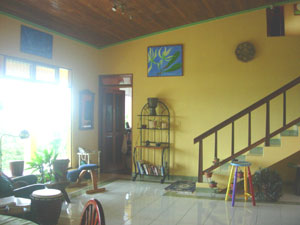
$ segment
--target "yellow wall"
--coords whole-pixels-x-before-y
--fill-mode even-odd
[[[76,166],[77,160],[78,162],[76,153],[79,146],[96,151],[98,148],[98,119],[95,115],[95,130],[83,131],[78,130],[78,94],[80,90],[89,89],[95,93],[95,114],[97,116],[98,100],[98,76],[99,72],[98,65],[99,51],[96,49],[61,36],[53,34],[53,59],[48,59],[20,52],[20,28],[21,24],[30,25],[0,14],[0,54],[23,58],[30,60],[36,61],[67,68],[72,70],[72,105],[73,103],[72,110],[72,148],[75,154],[73,154],[73,166]],[[97,162],[97,158],[93,158],[93,162]],[[51,32],[46,31],[46,32],[51,34]]]
[[[14,19],[0,15],[0,53],[55,65],[71,69],[73,74],[73,149],[76,153],[78,145],[95,151],[98,147],[98,120],[97,116],[98,104],[98,74],[133,74],[133,145],[137,140],[137,116],[148,97],[158,97],[169,106],[171,113],[171,171],[172,175],[197,176],[198,160],[198,146],[193,144],[193,138],[275,90],[299,75],[300,41],[299,37],[282,37],[266,38],[266,16],[264,10],[260,10],[172,31],[129,42],[100,50],[101,51],[54,34],[53,59],[51,60],[19,52],[20,34],[20,22]],[[184,77],[171,77],[147,78],[147,46],[166,45],[167,44],[184,44]],[[78,91],[87,88],[96,93],[95,106],[95,129],[90,131],[78,131]],[[250,41],[255,45],[257,54],[253,61],[246,63],[241,62],[236,59],[234,52],[237,45],[245,41]],[[205,167],[210,166],[213,156],[211,155],[205,159]],[[73,159],[77,158],[74,153]]]
[[[219,123],[292,80],[299,75],[300,39],[296,37],[284,37],[266,38],[266,19],[265,10],[252,12],[159,34],[130,42],[107,48],[101,50],[99,60],[101,74],[133,73],[133,144],[137,139],[137,126],[138,120],[137,116],[148,97],[158,97],[170,107],[172,119],[171,130],[171,141],[172,145],[171,154],[171,174],[176,175],[197,176],[198,160],[198,146],[193,144],[193,138]],[[183,44],[184,48],[184,77],[167,77],[147,78],[147,46]],[[257,54],[253,61],[246,63],[241,62],[236,59],[234,52],[237,45],[245,41],[250,41],[255,45]],[[213,155],[205,158],[205,169],[211,164]]]

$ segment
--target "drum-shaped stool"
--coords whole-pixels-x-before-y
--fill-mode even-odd
[[[58,220],[61,212],[61,208],[63,200],[63,195],[61,191],[56,189],[40,189],[42,190],[37,190],[32,193],[31,196],[31,210],[34,221],[40,224],[45,225],[54,225],[58,223]]]
[[[238,171],[238,167],[243,167],[244,169],[244,198],[246,202],[248,199],[248,197],[251,197],[253,206],[257,205],[256,204],[255,201],[255,197],[253,188],[252,179],[250,168],[251,164],[250,162],[242,161],[235,161],[230,163],[232,165],[228,182],[228,184],[225,199],[226,202],[228,200],[229,192],[231,187],[232,181],[233,180],[232,200],[232,206],[234,206],[235,202],[236,191],[237,175]],[[250,189],[250,193],[248,193],[247,173],[248,171],[248,176]],[[233,173],[234,175],[234,181],[233,178]]]

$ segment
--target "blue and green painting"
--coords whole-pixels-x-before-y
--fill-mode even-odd
[[[167,46],[158,46],[148,47],[148,77],[170,76],[181,76],[183,75],[182,58],[182,45],[169,45]]]

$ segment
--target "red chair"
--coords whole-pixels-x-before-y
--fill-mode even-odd
[[[101,203],[96,199],[90,199],[86,204],[83,213],[81,217],[81,221],[80,225],[105,225],[105,221],[104,212]]]

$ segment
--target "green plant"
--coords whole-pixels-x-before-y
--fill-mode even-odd
[[[255,187],[256,192],[255,193],[255,197],[257,200],[268,201],[277,201],[282,195],[282,180],[278,173],[275,171],[268,168],[264,168],[266,169],[261,169],[255,172],[254,176],[253,177],[253,183]]]
[[[33,157],[31,162],[27,162],[28,166],[29,165],[28,169],[31,169],[33,173],[34,172],[38,171],[40,173],[38,176],[38,178],[39,182],[43,183],[54,180],[53,165],[54,160],[56,160],[58,154],[53,148],[49,151],[46,149],[42,151],[39,151],[35,152],[34,157]]]

